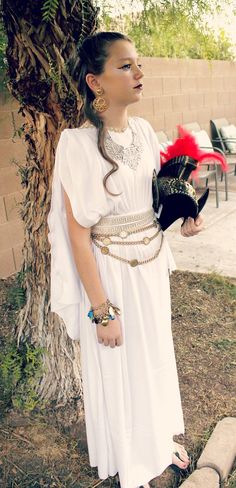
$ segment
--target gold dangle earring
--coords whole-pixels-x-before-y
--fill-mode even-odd
[[[104,92],[103,88],[98,88],[96,91],[95,99],[93,100],[92,105],[95,111],[99,112],[100,113],[104,112],[108,107],[109,105],[107,101],[102,95],[104,94]]]

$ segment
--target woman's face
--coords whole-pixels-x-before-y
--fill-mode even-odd
[[[100,75],[94,75],[94,81],[92,85],[93,91],[100,86],[104,91],[104,96],[109,102],[109,106],[126,106],[132,103],[139,101],[142,95],[142,81],[143,75],[135,47],[131,42],[124,40],[117,40],[109,47],[109,56],[105,64],[103,73]],[[90,82],[93,81],[91,77]],[[139,88],[136,87],[141,84]]]

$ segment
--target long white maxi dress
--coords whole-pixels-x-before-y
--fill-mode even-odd
[[[62,190],[62,184],[69,197],[74,217],[83,227],[93,227],[103,216],[135,214],[152,208],[152,177],[153,169],[159,170],[159,146],[155,133],[148,122],[138,116],[128,119],[142,144],[141,160],[136,168],[118,161],[119,170],[110,176],[107,183],[109,190],[120,195],[112,196],[107,193],[103,185],[103,177],[112,167],[102,156],[97,147],[97,128],[65,129],[62,133],[57,148],[53,178],[51,207],[48,218],[49,238],[51,245],[51,309],[63,319],[71,339],[80,339],[82,373],[87,440],[90,464],[98,469],[99,478],[104,479],[119,472],[121,488],[135,488],[161,474],[172,461],[173,435],[184,433],[184,425],[172,338],[169,281],[169,274],[176,267],[165,237],[159,256],[151,262],[134,267],[104,254],[92,242],[92,247],[103,286],[109,299],[122,310],[120,317],[123,335],[123,345],[114,348],[98,343],[95,326],[87,316],[90,302],[81,282],[75,265],[67,229],[67,222]],[[130,259],[136,258],[142,260],[152,256],[160,245],[161,234],[147,245],[114,246],[112,250],[114,254]],[[112,139],[124,147],[131,145],[132,133],[129,126],[123,133],[110,132]],[[139,233],[139,239],[154,232],[151,230]]]

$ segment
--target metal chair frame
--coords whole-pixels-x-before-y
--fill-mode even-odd
[[[210,120],[211,138],[212,142],[214,146],[221,150],[225,157],[229,166],[229,167],[233,166],[233,170],[229,169],[228,174],[232,172],[235,176],[236,174],[236,152],[230,152],[225,144],[226,138],[223,137],[220,131],[221,128],[226,127],[230,124],[228,120],[224,118],[219,118],[221,119],[214,119]],[[227,141],[234,142],[236,142],[236,138],[227,138]],[[222,180],[223,178],[223,173],[222,171],[221,178]],[[227,180],[227,175],[226,178]]]

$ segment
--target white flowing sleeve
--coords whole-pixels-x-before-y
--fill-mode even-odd
[[[51,299],[51,311],[57,313],[64,321],[69,337],[78,340],[80,336],[80,304],[84,290],[76,267],[68,232],[67,221],[63,192],[64,188],[70,200],[73,214],[78,223],[85,227],[91,227],[100,220],[101,216],[105,215],[108,211],[107,201],[102,180],[101,166],[96,158],[92,156],[95,147],[93,141],[76,133],[76,129],[65,129],[62,133],[56,150],[55,165],[53,171],[51,205],[47,220],[49,229],[48,239],[51,247],[50,287]]]
[[[139,120],[147,138],[153,153],[155,164],[155,168],[157,173],[159,172],[160,168],[160,146],[157,135],[156,134],[153,128],[149,122],[145,119],[138,117]]]
[[[160,169],[160,146],[157,135],[151,125],[151,124],[148,123],[149,127],[149,134],[151,145],[153,151],[154,157],[156,164],[156,171],[158,175],[158,173]]]

